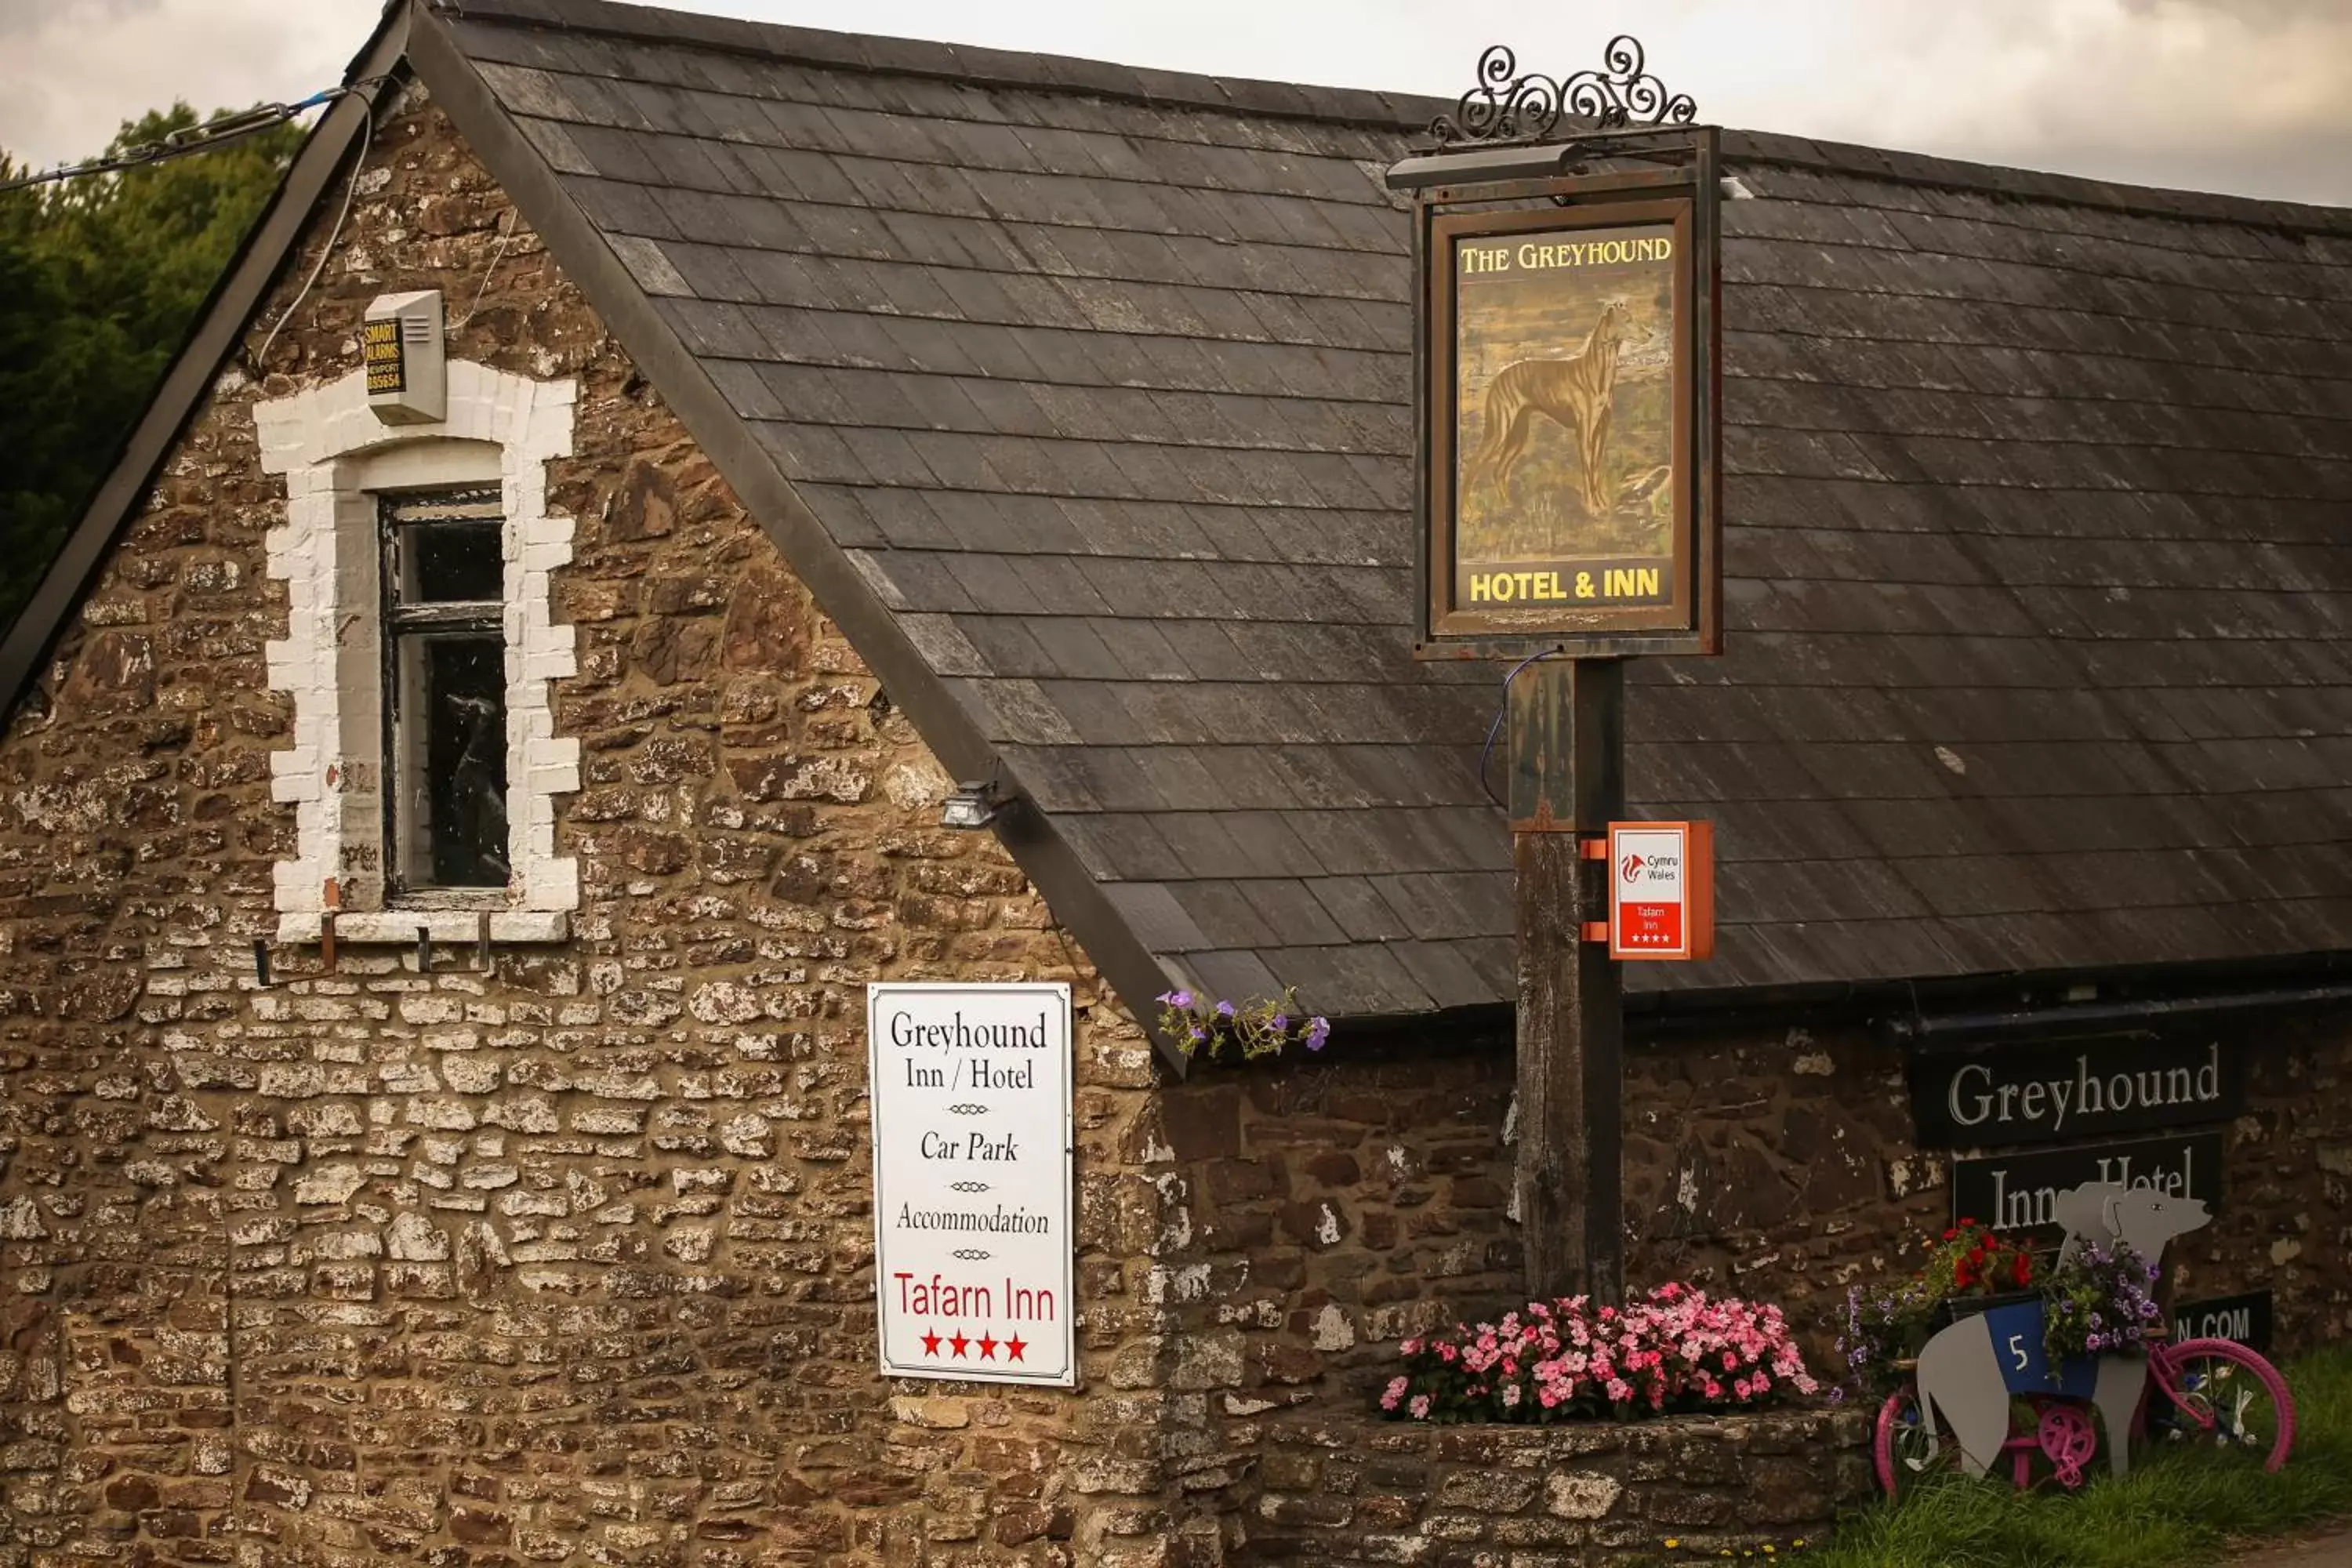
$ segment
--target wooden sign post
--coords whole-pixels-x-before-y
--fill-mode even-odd
[[[1720,591],[1717,268],[1717,134],[1645,72],[1638,42],[1619,37],[1604,51],[1604,68],[1560,79],[1518,74],[1508,49],[1487,50],[1473,89],[1431,130],[1440,147],[1392,167],[1389,185],[1414,193],[1422,538],[1417,658],[1517,659],[1507,689],[1508,801],[1517,886],[1517,1202],[1531,1295],[1622,1299],[1622,1011],[1610,935],[1609,826],[1624,813],[1624,659],[1639,654],[1713,654],[1720,649]],[[1643,879],[1658,907],[1690,889],[1703,868],[1685,865]],[[1688,942],[1677,952],[1623,945],[1619,958],[1704,957]]]
[[[1622,1300],[1622,1023],[1619,973],[1605,943],[1587,941],[1588,926],[1607,923],[1606,866],[1585,854],[1584,844],[1623,813],[1622,664],[1615,659],[1538,661],[1513,681],[1508,700],[1508,807],[1513,835],[1517,941],[1517,1128],[1516,1190],[1529,1291],[1539,1300],[1584,1292],[1611,1302]]]

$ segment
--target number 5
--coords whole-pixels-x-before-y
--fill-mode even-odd
[[[2022,1333],[2011,1336],[2008,1343],[2011,1352],[2015,1358],[2016,1370],[2025,1370],[2030,1364],[2030,1356],[2021,1342]]]

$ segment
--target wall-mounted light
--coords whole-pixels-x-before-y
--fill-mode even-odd
[[[989,784],[982,782],[961,783],[945,799],[940,820],[942,826],[952,829],[975,830],[986,827],[993,821],[1003,802]]]

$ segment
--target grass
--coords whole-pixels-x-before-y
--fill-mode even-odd
[[[2232,1548],[2263,1539],[2294,1534],[2352,1514],[2352,1345],[2338,1345],[2305,1357],[2286,1368],[2297,1411],[2297,1436],[2287,1464],[2275,1475],[2233,1455],[2202,1451],[2155,1450],[2121,1483],[2100,1475],[2074,1494],[2049,1487],[2021,1494],[2003,1484],[1948,1478],[1906,1497],[1898,1508],[1876,1504],[1843,1521],[1833,1542],[1799,1555],[1805,1568],[2196,1568],[2222,1562]]]

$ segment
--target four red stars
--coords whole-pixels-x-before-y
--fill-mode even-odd
[[[1016,1362],[1024,1361],[1028,1343],[1016,1334],[1002,1340],[986,1331],[976,1342],[959,1332],[944,1339],[928,1326],[920,1340],[926,1356],[939,1357],[943,1342],[955,1359],[967,1359],[967,1352],[976,1347],[980,1360],[994,1360],[996,1352],[1000,1347],[1006,1352],[1005,1360]]]

